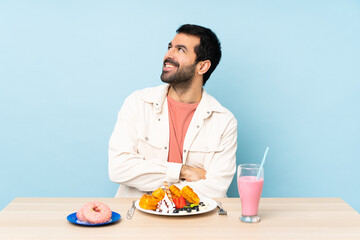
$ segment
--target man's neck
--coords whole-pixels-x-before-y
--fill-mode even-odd
[[[202,85],[191,84],[188,88],[183,88],[179,86],[175,86],[171,85],[169,89],[168,96],[175,100],[179,102],[186,103],[195,103],[200,102],[202,95],[202,89],[203,91]]]

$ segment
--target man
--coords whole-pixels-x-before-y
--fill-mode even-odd
[[[197,193],[210,198],[219,198],[226,197],[226,193],[236,170],[237,122],[233,115],[204,90],[203,86],[220,61],[221,55],[220,43],[215,34],[209,29],[200,26],[187,24],[180,27],[174,39],[169,43],[167,52],[164,57],[161,80],[167,84],[161,86],[137,91],[126,99],[118,115],[118,119],[109,143],[109,176],[112,181],[121,184],[115,197],[139,197],[156,189],[163,186],[164,181],[177,185],[180,189],[187,184]]]

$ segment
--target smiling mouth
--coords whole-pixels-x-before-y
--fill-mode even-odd
[[[163,66],[163,71],[171,71],[177,68],[178,66],[178,65],[175,61],[171,60],[165,60]]]
[[[163,71],[166,72],[171,71],[175,69],[176,67],[172,65],[166,64],[165,66],[164,64]]]

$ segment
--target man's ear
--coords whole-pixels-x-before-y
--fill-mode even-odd
[[[198,63],[198,67],[197,72],[199,75],[204,75],[209,69],[211,65],[211,61],[209,60],[204,60],[206,61],[201,61]]]

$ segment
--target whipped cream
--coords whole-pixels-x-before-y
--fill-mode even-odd
[[[167,194],[166,193],[164,197],[159,203],[158,201],[156,212],[163,213],[172,213],[176,208],[174,203],[168,198]]]

